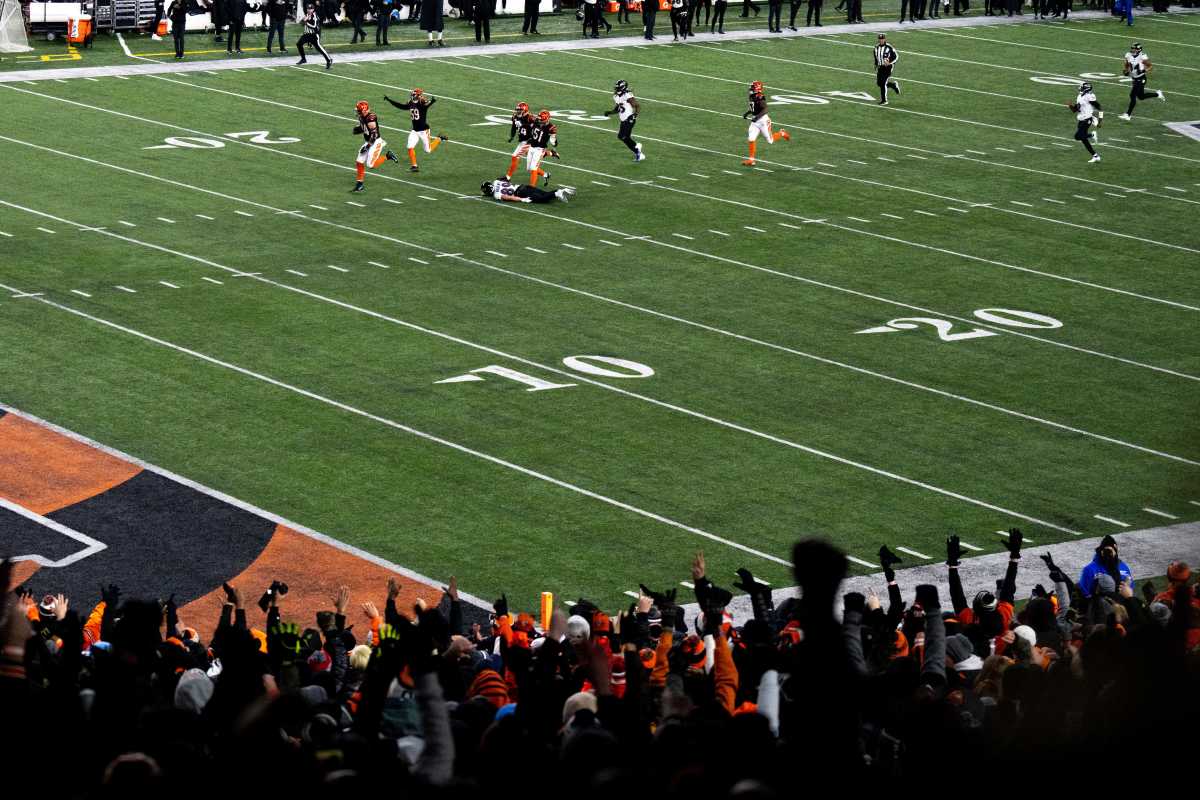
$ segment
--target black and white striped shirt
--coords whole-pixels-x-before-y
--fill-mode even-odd
[[[891,64],[895,64],[898,60],[898,54],[891,44],[886,42],[874,47],[874,61],[877,68]]]
[[[309,11],[305,16],[303,20],[304,26],[304,31],[306,35],[310,35],[319,36],[321,28],[320,17],[315,8]]]

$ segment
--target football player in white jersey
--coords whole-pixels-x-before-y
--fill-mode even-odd
[[[1073,103],[1068,104],[1068,108],[1074,113],[1077,121],[1077,127],[1074,138],[1082,143],[1091,155],[1089,163],[1095,163],[1100,161],[1101,157],[1092,146],[1097,139],[1095,128],[1099,127],[1103,118],[1103,112],[1090,83],[1085,82],[1080,84],[1077,96]]]
[[[481,191],[483,196],[502,201],[530,203],[548,203],[556,199],[566,203],[577,191],[572,187],[564,186],[554,191],[547,191],[531,185],[513,183],[505,178],[499,178],[492,181],[486,181],[481,184]]]
[[[614,108],[603,112],[606,117],[616,113],[620,122],[620,126],[617,138],[625,144],[633,153],[635,163],[645,159],[641,144],[634,141],[631,134],[640,112],[640,105],[629,89],[627,81],[620,80],[615,83],[613,98]]]
[[[1134,108],[1138,100],[1143,100],[1155,98],[1165,101],[1165,94],[1160,90],[1156,90],[1155,94],[1147,94],[1145,89],[1148,78],[1153,66],[1139,42],[1134,42],[1124,57],[1123,74],[1132,78],[1132,84],[1130,94],[1130,101],[1126,112],[1118,117],[1126,122],[1131,119]]]

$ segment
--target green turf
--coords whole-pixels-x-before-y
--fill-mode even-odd
[[[638,583],[680,581],[690,550],[703,546],[720,580],[743,564],[782,586],[789,577],[780,563],[645,516],[655,514],[781,560],[799,535],[825,535],[866,561],[884,540],[935,556],[949,528],[986,552],[1000,549],[998,531],[1017,524],[1038,544],[1114,531],[1097,513],[1141,528],[1164,522],[1146,506],[1189,520],[1200,517],[1197,314],[1195,207],[1200,195],[1200,148],[1160,124],[1200,117],[1190,72],[1160,65],[1153,80],[1171,100],[1141,104],[1133,123],[1117,121],[1128,90],[1114,79],[1092,78],[1107,112],[1099,164],[1089,165],[1064,107],[1074,89],[1029,80],[1112,68],[1128,43],[1101,34],[1123,29],[1109,21],[1078,24],[1097,35],[1033,26],[896,33],[904,92],[888,109],[840,92],[874,91],[867,35],[674,47],[363,63],[334,71],[289,69],[3,86],[0,283],[126,328],[108,327],[30,298],[0,297],[0,400],[437,578],[457,573],[464,588],[485,597],[504,590],[527,606],[542,589],[614,602]],[[478,184],[508,166],[507,127],[482,124],[520,100],[556,110],[563,161],[550,164],[554,183],[579,187],[570,205],[512,207],[477,199]],[[416,84],[440,98],[430,117],[451,139],[413,174],[390,163],[367,176],[367,193],[352,196],[353,102],[364,97],[376,105],[391,145],[403,151],[403,117],[381,101]],[[759,149],[763,171],[745,169],[744,86],[763,79],[771,96],[826,98],[825,104],[772,102],[772,119],[794,139]],[[634,165],[603,112],[614,80],[627,78],[645,106],[636,130],[650,158]],[[571,355],[613,356],[653,367],[650,378],[591,377],[562,364]],[[572,387],[532,392],[507,379],[437,384],[492,364]],[[948,319],[951,334],[980,330],[994,335],[942,342],[931,326],[886,334],[855,333],[908,317]],[[1061,320],[1061,328],[1015,329],[975,318],[975,309],[1017,309]],[[214,138],[222,147],[151,149],[170,136]],[[1183,47],[1146,43],[1155,62],[1184,63]],[[300,141],[257,145],[227,135],[249,130]],[[1186,40],[1186,28],[1149,21],[1156,39]],[[250,372],[238,372],[137,336],[135,331]],[[474,455],[390,426],[393,422],[475,451]],[[67,157],[50,130],[70,131]]]

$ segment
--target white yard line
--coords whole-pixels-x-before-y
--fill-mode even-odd
[[[561,376],[568,376],[574,381],[591,385],[614,394],[794,450],[918,489],[1065,533],[1081,535],[1076,531],[1039,518],[929,483],[743,425],[590,378],[572,371],[546,364],[444,332],[439,331],[343,301],[328,297],[261,276],[254,276],[253,280],[321,302],[468,348],[498,356]],[[100,231],[103,235],[227,271],[237,271],[209,259],[138,240],[111,231]],[[55,220],[53,215],[0,200],[0,205]],[[85,226],[58,218],[63,222],[78,227]],[[39,297],[38,302],[49,302]]]

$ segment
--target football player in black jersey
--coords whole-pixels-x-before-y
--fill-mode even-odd
[[[529,142],[532,129],[536,121],[528,106],[525,102],[518,102],[511,118],[511,124],[510,135],[508,139],[510,144],[516,137],[517,146],[512,153],[509,166],[505,178],[510,180],[517,169],[520,158],[528,155],[530,146]]]
[[[392,151],[387,149],[387,142],[381,137],[377,116],[371,110],[367,101],[361,100],[355,105],[358,122],[352,133],[363,135],[364,143],[360,146],[356,159],[356,182],[353,192],[363,192],[366,167],[376,168],[386,160],[398,162],[398,159]]]
[[[407,142],[407,151],[410,162],[410,171],[415,172],[419,171],[416,158],[416,146],[419,142],[423,144],[426,153],[432,153],[443,142],[447,140],[447,136],[439,135],[431,139],[429,126],[427,120],[428,109],[437,99],[427,95],[419,88],[414,88],[410,94],[410,100],[406,103],[399,103],[385,96],[385,100],[395,107],[409,111],[412,122],[412,130],[409,134]]]
[[[750,121],[748,136],[749,157],[741,163],[746,166],[755,166],[757,138],[761,135],[765,137],[768,144],[781,140],[790,141],[790,134],[785,130],[773,131],[771,121],[767,112],[767,103],[763,92],[764,88],[761,81],[754,81],[751,85],[749,91],[749,107],[742,117]]]
[[[527,167],[530,171],[530,179],[531,185],[537,186],[539,174],[544,180],[544,185],[549,185],[550,175],[548,171],[541,169],[541,163],[544,156],[548,152],[554,159],[559,157],[556,149],[557,141],[557,128],[551,121],[551,116],[549,110],[543,109],[538,114],[537,122],[532,126],[530,133],[529,148],[527,155]]]

